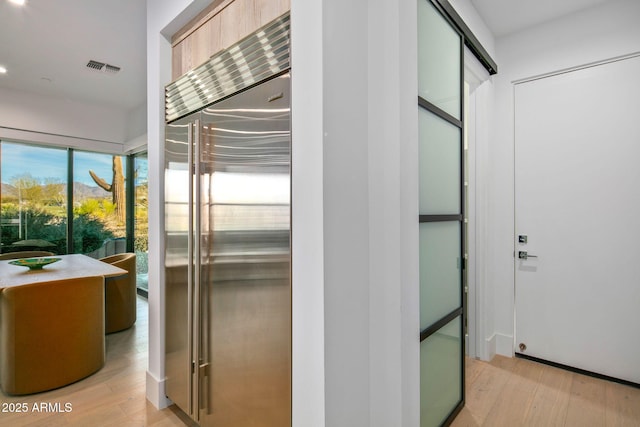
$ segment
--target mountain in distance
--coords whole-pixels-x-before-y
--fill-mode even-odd
[[[101,199],[110,197],[110,193],[97,186],[92,186],[79,182],[74,182],[74,202],[81,202],[87,199]],[[8,183],[1,183],[0,191],[3,196],[7,195],[17,195],[17,188]],[[63,183],[61,192],[66,195],[66,184]]]
[[[13,194],[15,191],[15,187],[11,186],[10,184],[2,183],[1,184],[0,192],[3,194]]]
[[[74,182],[74,202],[81,202],[87,199],[94,199],[111,198],[110,194],[101,188],[97,186],[90,186],[80,182]],[[66,190],[66,184],[65,187]]]

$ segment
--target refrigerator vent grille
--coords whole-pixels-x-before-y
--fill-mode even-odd
[[[280,17],[228,48],[212,56],[210,60],[192,70],[165,88],[165,122],[170,122],[274,76],[290,68],[289,50],[290,18],[288,13]]]

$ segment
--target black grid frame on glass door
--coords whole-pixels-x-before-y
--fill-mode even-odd
[[[418,108],[435,116],[435,120],[442,121],[455,128],[459,131],[459,137],[457,141],[459,158],[457,166],[459,174],[459,185],[457,189],[458,203],[458,212],[426,213],[420,212],[419,219],[419,224],[447,223],[456,224],[459,237],[457,257],[459,261],[458,266],[459,298],[454,309],[425,327],[421,323],[420,340],[422,353],[422,344],[449,325],[456,326],[456,320],[459,319],[459,329],[457,333],[460,341],[455,344],[459,350],[458,372],[459,380],[459,400],[451,407],[446,409],[447,413],[441,425],[449,425],[464,406],[465,384],[464,376],[465,334],[466,313],[465,282],[465,263],[464,202],[464,136],[463,132],[464,114],[464,35],[449,17],[436,0],[417,0],[427,2],[432,5],[440,15],[458,35],[460,42],[457,48],[458,52],[459,74],[458,91],[459,105],[457,106],[458,114],[454,115],[419,94],[418,99]],[[421,414],[421,425],[424,427],[431,424],[432,420],[425,421],[424,414]],[[424,407],[429,407],[430,402],[424,402]],[[421,407],[423,407],[422,400],[426,397],[421,395]],[[420,135],[421,141],[424,136]],[[419,73],[424,71],[419,69]],[[421,264],[421,269],[425,268]],[[421,293],[423,288],[421,283]]]
[[[460,230],[460,248],[459,259],[461,260],[460,267],[460,303],[458,307],[424,329],[420,330],[420,342],[425,340],[459,317],[460,319],[460,352],[461,356],[460,361],[460,380],[461,400],[452,410],[442,425],[449,425],[464,406],[465,400],[465,382],[464,378],[465,374],[464,358],[465,352],[465,333],[466,315],[465,278],[464,271],[466,267],[465,256],[465,250],[466,244],[463,230],[464,222],[464,171],[463,164],[464,160],[463,155],[463,136],[461,132],[460,145],[461,143],[460,170],[460,195],[461,201],[459,214],[439,214],[419,215],[419,224],[439,222],[457,222]],[[421,104],[425,101],[419,97],[419,102],[420,108],[424,108]],[[426,108],[426,110],[435,114],[440,115],[430,108]],[[461,130],[463,121],[459,121],[459,125],[457,125]],[[434,105],[433,109],[438,109]]]
[[[431,21],[435,27],[444,23],[445,32],[457,36],[456,42],[452,44],[449,53],[439,59],[446,60],[457,57],[459,70],[458,93],[458,110],[452,115],[451,105],[442,105],[442,100],[428,91],[422,93],[422,70],[421,52],[418,52],[418,72],[419,78],[418,109],[437,118],[433,123],[441,122],[458,130],[459,166],[449,166],[459,169],[459,187],[456,191],[459,198],[459,206],[455,212],[420,212],[419,219],[422,237],[423,224],[456,224],[459,235],[459,247],[457,251],[458,267],[456,274],[459,283],[459,296],[458,305],[447,313],[438,313],[423,324],[422,269],[422,242],[421,246],[421,327],[420,335],[421,349],[421,391],[423,378],[422,367],[423,363],[422,346],[430,337],[447,336],[443,331],[448,328],[448,334],[459,334],[459,371],[453,375],[459,377],[459,402],[446,407],[444,412],[441,407],[437,420],[423,416],[422,411],[427,407],[421,394],[421,426],[426,427],[430,425],[449,425],[464,406],[465,402],[465,380],[464,376],[465,338],[467,319],[466,282],[467,278],[466,265],[465,201],[464,134],[464,53],[465,45],[491,75],[496,74],[498,69],[497,65],[470,29],[447,0],[417,0],[418,12],[418,46],[420,50],[422,23],[421,19],[428,15],[421,15],[425,8],[431,10],[429,19],[435,16],[437,22]],[[442,62],[429,58],[426,67],[427,73],[435,71],[433,67],[442,67]],[[428,39],[436,41],[439,49],[444,46],[437,34],[431,33]],[[456,324],[459,319],[459,329],[456,333],[449,327]],[[446,267],[437,265],[433,270]],[[433,87],[435,93],[441,88]],[[418,135],[422,143],[422,134]]]

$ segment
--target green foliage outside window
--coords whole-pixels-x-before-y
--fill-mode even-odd
[[[2,232],[0,236],[3,252],[17,251],[26,248],[14,244],[23,240],[29,240],[47,242],[53,245],[28,248],[46,250],[58,254],[67,254],[67,236],[66,217],[57,215],[41,207],[32,206],[20,208],[13,204],[3,202],[0,214],[2,222]],[[104,223],[87,213],[74,215],[73,231],[74,251],[79,253],[90,252],[99,248],[105,240],[115,237],[113,232],[105,227]],[[21,228],[23,235],[19,235]]]

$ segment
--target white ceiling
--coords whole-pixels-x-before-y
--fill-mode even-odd
[[[500,37],[565,16],[610,0],[470,0],[496,38]]]
[[[7,0],[0,0],[0,65],[8,69],[7,74],[0,74],[0,87],[117,108],[127,111],[144,104],[146,97],[146,0],[27,0],[25,7],[17,6]],[[90,59],[121,67],[117,74],[92,71],[85,66]]]
[[[6,0],[0,0],[0,65],[8,68],[8,73],[0,76],[0,87],[60,98],[119,108],[127,111],[144,104],[146,96],[146,0],[28,0],[25,6],[19,7]],[[470,0],[497,38],[610,0]],[[85,65],[91,59],[121,67],[121,71],[114,75],[89,70]]]

